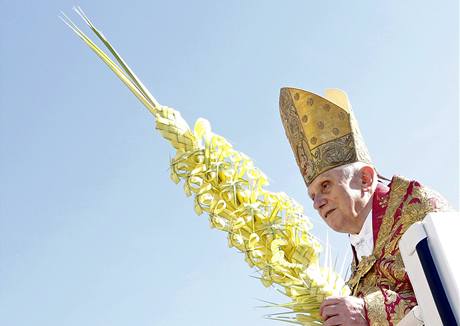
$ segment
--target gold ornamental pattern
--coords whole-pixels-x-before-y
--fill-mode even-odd
[[[280,94],[280,112],[283,125],[298,165],[307,186],[320,174],[335,167],[359,161],[371,164],[371,162],[367,149],[360,133],[359,128],[350,108],[343,108],[327,99],[310,92],[293,88],[282,88]]]

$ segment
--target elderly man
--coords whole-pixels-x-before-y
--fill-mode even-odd
[[[398,245],[401,236],[411,224],[424,218],[427,213],[448,209],[447,203],[440,196],[416,182],[395,176],[387,186],[384,182],[389,180],[381,177],[373,165],[353,114],[346,94],[339,90],[327,90],[324,98],[313,93],[298,89],[282,88],[280,98],[280,111],[285,130],[314,206],[324,221],[335,231],[349,234],[353,255],[352,274],[348,282],[353,296],[343,297],[332,297],[325,300],[321,306],[321,314],[324,319],[324,325],[396,325],[417,303],[413,290],[403,264]]]

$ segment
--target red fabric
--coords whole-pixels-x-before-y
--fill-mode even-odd
[[[388,198],[390,187],[389,187],[379,181],[373,196],[372,214],[373,230],[373,239],[375,244],[377,240],[377,236],[387,207],[388,202]]]
[[[374,246],[381,249],[376,254],[372,269],[367,268],[356,278],[352,274],[353,286],[357,286],[357,296],[364,297],[366,318],[370,325],[386,325],[393,326],[417,304],[413,289],[401,258],[398,244],[402,235],[410,225],[421,220],[430,212],[448,210],[448,203],[436,193],[424,187],[416,181],[410,181],[400,177],[393,177],[392,181],[389,186],[379,183],[373,197],[373,209],[372,213]],[[390,193],[392,193],[391,202],[389,205]],[[354,271],[359,271],[359,266]],[[383,234],[378,233],[383,230]]]

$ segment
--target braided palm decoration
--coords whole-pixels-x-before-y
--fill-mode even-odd
[[[192,131],[177,110],[160,105],[145,87],[103,35],[93,24],[80,8],[75,8],[77,12],[116,59],[118,65],[105,53],[64,14],[61,18],[111,69],[154,116],[157,130],[176,150],[175,156],[171,161],[171,178],[176,184],[182,181],[186,196],[193,196],[195,212],[200,216],[204,211],[208,214],[211,227],[228,233],[228,246],[234,247],[244,254],[246,262],[260,273],[260,279],[264,286],[279,285],[284,294],[290,298],[290,303],[271,305],[288,309],[287,313],[273,314],[266,317],[302,325],[315,325],[320,324],[319,306],[326,297],[333,295],[349,295],[349,290],[339,275],[330,268],[319,266],[320,242],[309,233],[312,227],[309,221],[303,214],[303,209],[299,204],[284,193],[269,192],[263,187],[268,185],[267,177],[254,165],[250,158],[234,149],[222,136],[212,133],[209,122],[204,119],[198,119]]]

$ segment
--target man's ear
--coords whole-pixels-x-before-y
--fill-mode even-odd
[[[373,186],[376,175],[375,171],[371,166],[367,165],[360,169],[360,175],[361,187],[362,191],[367,192],[371,191]]]

